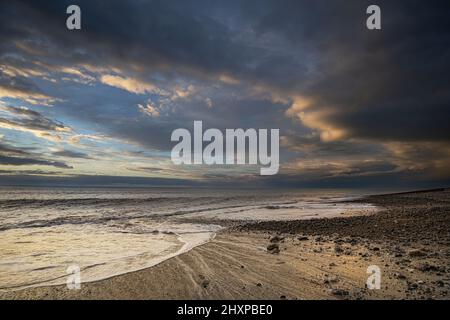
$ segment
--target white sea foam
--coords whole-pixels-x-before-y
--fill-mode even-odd
[[[148,232],[132,232],[129,226],[122,231],[117,228],[99,225],[61,225],[49,227],[12,229],[0,232],[0,289],[17,289],[29,286],[36,286],[62,284],[66,283],[66,270],[68,266],[75,265],[81,269],[81,282],[87,282],[94,281],[153,266],[163,261],[187,251],[212,239],[219,227],[205,225],[181,224],[172,226],[168,224],[159,225],[147,223],[153,230]]]

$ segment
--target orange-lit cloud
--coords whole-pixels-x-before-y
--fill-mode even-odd
[[[102,83],[111,86],[125,90],[132,93],[138,94],[142,94],[154,92],[159,92],[158,88],[154,85],[150,83],[139,80],[134,78],[118,76],[114,75],[103,75],[100,79]]]

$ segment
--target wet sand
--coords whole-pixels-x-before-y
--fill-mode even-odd
[[[437,191],[374,196],[367,197],[364,201],[382,207],[377,213],[370,215],[295,221],[227,222],[228,228],[218,234],[213,241],[150,268],[90,283],[83,283],[80,290],[70,290],[65,286],[38,287],[0,294],[1,299],[450,299],[450,190]],[[377,290],[366,289],[367,267],[377,265],[381,272],[381,288]]]

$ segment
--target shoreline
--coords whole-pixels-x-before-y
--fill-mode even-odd
[[[448,189],[420,192],[369,196],[359,201],[382,206],[382,210],[372,215],[288,221],[240,222],[227,223],[229,227],[216,233],[214,239],[151,267],[92,282],[82,283],[81,290],[68,290],[65,285],[35,287],[0,293],[1,299],[411,299],[450,299],[450,281],[449,277],[450,245],[449,223],[450,193]],[[378,290],[368,290],[365,285],[369,265],[379,265],[382,270],[382,288]],[[271,244],[277,247],[279,252],[271,252],[266,249]]]
[[[81,285],[89,283],[94,283],[110,279],[119,276],[121,276],[151,268],[156,266],[180,255],[185,254],[197,247],[207,244],[215,238],[218,232],[219,232],[225,229],[221,229],[217,231],[211,231],[212,234],[208,240],[204,241],[199,244],[193,245],[186,241],[182,239],[182,234],[175,234],[178,240],[183,243],[182,247],[175,252],[163,258],[158,260],[155,264],[138,269],[134,269],[121,273],[112,274],[102,278],[88,281],[81,283]],[[61,276],[57,278],[23,286],[10,287],[6,288],[0,288],[0,299],[2,299],[2,294],[6,294],[23,290],[31,289],[48,287],[48,288],[60,286],[65,286],[66,282],[67,276]],[[48,283],[58,279],[64,279],[63,283]],[[193,232],[196,233],[204,233],[202,232]]]

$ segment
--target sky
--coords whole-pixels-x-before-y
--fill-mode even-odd
[[[49,184],[84,185],[207,185],[286,187],[353,187],[406,188],[448,186],[450,181],[450,21],[447,16],[450,8],[448,1],[390,1],[338,0],[328,1],[274,0],[221,1],[209,0],[157,1],[146,0],[34,1],[11,0],[0,3],[0,184],[44,185]],[[204,128],[280,128],[280,170],[276,176],[260,176],[258,166],[174,165],[169,155],[174,144],[169,138],[175,128],[192,128],[195,120],[202,120]],[[371,3],[381,7],[382,30],[366,29],[366,9]],[[81,8],[82,30],[68,30],[66,8],[75,3]]]

